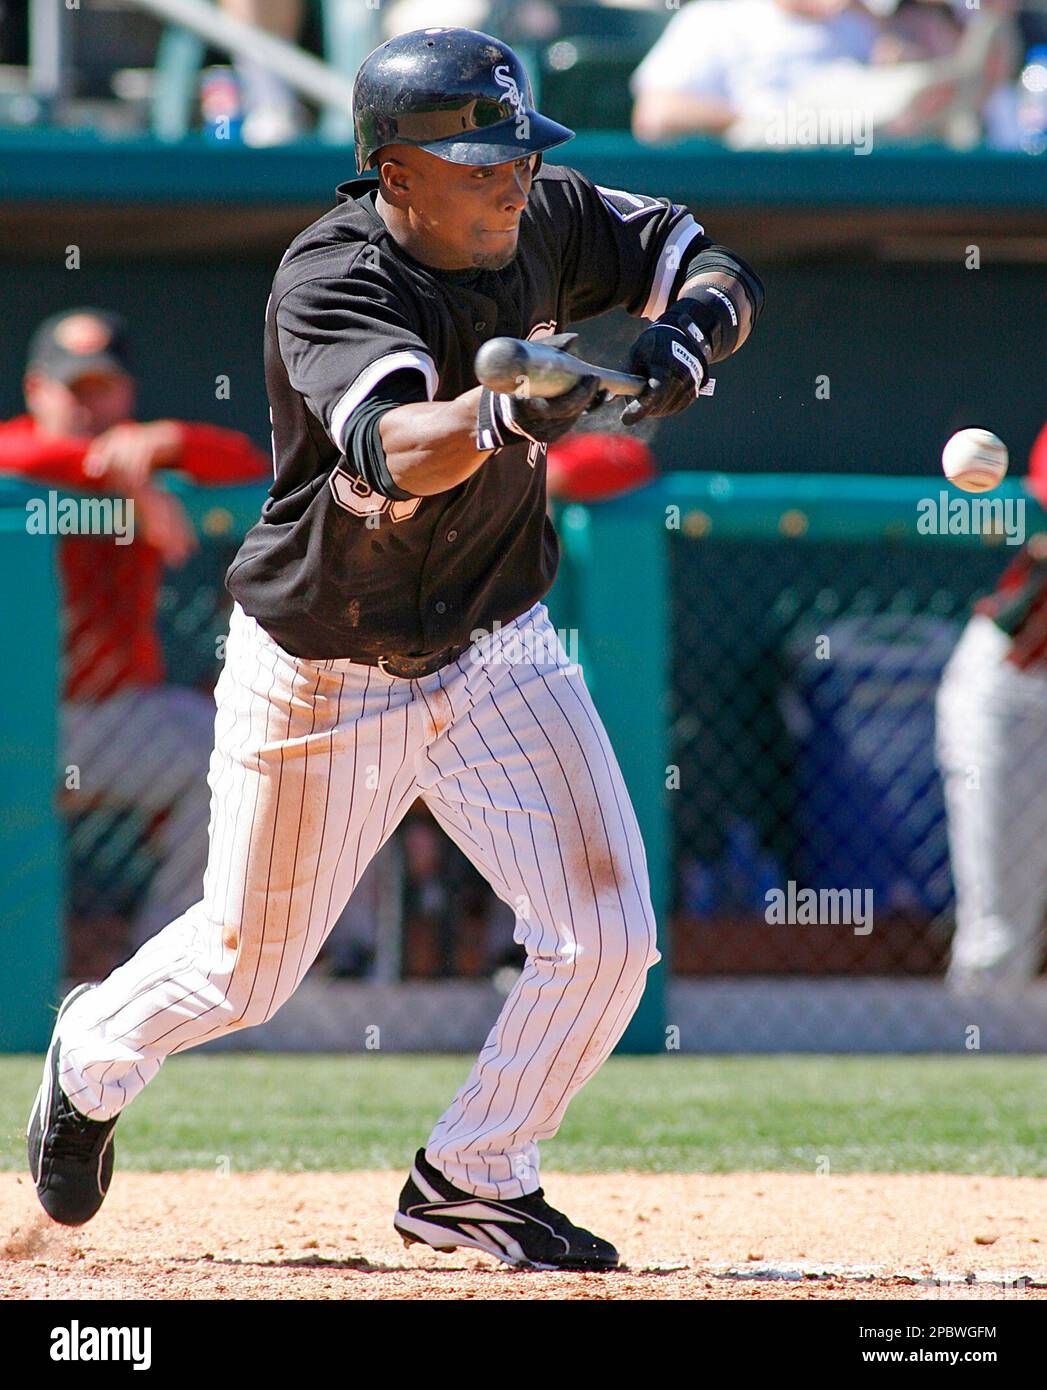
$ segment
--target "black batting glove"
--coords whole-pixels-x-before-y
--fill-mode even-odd
[[[484,386],[478,407],[477,446],[480,450],[500,448],[515,441],[514,435],[534,442],[548,444],[557,441],[569,432],[583,413],[592,405],[600,391],[599,380],[596,376],[585,376],[567,393],[554,397],[530,397],[491,392]]]
[[[631,400],[622,412],[621,423],[629,427],[645,417],[660,418],[676,415],[693,403],[709,376],[707,340],[681,303],[676,303],[638,337],[631,350],[627,371],[643,378],[648,382],[643,391]]]
[[[556,442],[570,431],[582,414],[594,404],[600,392],[599,377],[588,375],[581,378],[571,390],[559,396],[543,397],[491,392],[486,386],[482,389],[478,407],[476,438],[477,449],[481,451],[498,449],[523,438],[533,442],[545,444]]]

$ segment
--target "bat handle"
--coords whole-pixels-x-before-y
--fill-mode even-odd
[[[625,396],[634,397],[640,394],[646,385],[645,379],[639,376],[611,371],[601,368],[598,373],[601,387],[613,396]],[[715,388],[715,379],[709,378],[701,387],[698,394],[704,396],[712,396]]]
[[[645,379],[639,376],[610,370],[605,368],[600,368],[598,372],[600,387],[611,395],[620,396],[634,397],[640,394],[646,385]]]

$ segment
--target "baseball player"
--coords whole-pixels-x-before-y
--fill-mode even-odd
[[[298,986],[365,867],[418,797],[514,912],[527,962],[468,1077],[417,1154],[393,1220],[406,1242],[477,1248],[518,1267],[600,1270],[617,1264],[616,1250],[544,1202],[537,1143],[556,1134],[569,1102],[616,1046],[658,957],[643,845],[623,779],[578,667],[567,659],[541,601],[556,574],[557,542],[545,506],[545,453],[601,395],[594,376],[555,399],[493,393],[475,381],[476,350],[491,336],[555,337],[562,325],[622,306],[645,321],[628,364],[648,385],[622,412],[625,424],[686,409],[716,363],[743,345],[763,305],[762,282],[741,258],[710,240],[689,212],[666,199],[598,187],[570,167],[542,167],[542,154],[574,134],[537,112],[521,60],[499,39],[464,29],[434,28],[405,34],[375,49],[357,73],[354,102],[357,166],[379,176],[339,186],[337,206],[296,237],[281,261],[266,311],[265,363],[276,480],[226,579],[236,603],[216,699],[209,858],[202,899],[99,985],[76,989],[61,1006],[28,1131],[29,1160],[42,1205],[56,1221],[80,1225],[98,1210],[111,1180],[115,1120],[172,1054],[269,1019]]]
[[[995,987],[1010,989],[1031,983],[1043,961],[1047,895],[1047,785],[1044,775],[1044,751],[1047,746],[1047,532],[1032,536],[1001,577],[994,592],[980,599],[943,673],[936,705],[937,756],[945,791],[951,864],[956,894],[956,926],[946,981],[959,994]],[[1027,487],[1047,507],[1047,426],[1032,446]]]

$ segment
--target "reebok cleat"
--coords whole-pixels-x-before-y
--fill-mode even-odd
[[[106,1121],[93,1121],[76,1109],[59,1085],[60,1026],[62,1017],[74,999],[95,986],[82,984],[66,996],[59,1010],[44,1067],[43,1078],[30,1115],[27,1131],[27,1147],[29,1166],[42,1207],[54,1221],[76,1227],[89,1221],[101,1207],[112,1178],[114,1158],[112,1135],[118,1116]]]
[[[419,1242],[446,1253],[458,1247],[479,1249],[515,1267],[549,1271],[570,1270],[596,1272],[615,1268],[619,1262],[618,1253],[610,1243],[571,1223],[565,1215],[545,1203],[543,1189],[517,1199],[489,1199],[459,1190],[428,1162],[421,1148],[402,1191],[393,1224],[408,1245]]]

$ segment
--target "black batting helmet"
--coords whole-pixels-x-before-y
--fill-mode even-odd
[[[512,161],[525,154],[543,151],[572,139],[575,133],[534,110],[532,88],[523,64],[508,44],[484,33],[460,28],[432,28],[408,32],[377,47],[363,62],[354,81],[353,106],[357,167],[362,174],[380,148],[393,142],[413,145],[455,164],[488,165]]]

